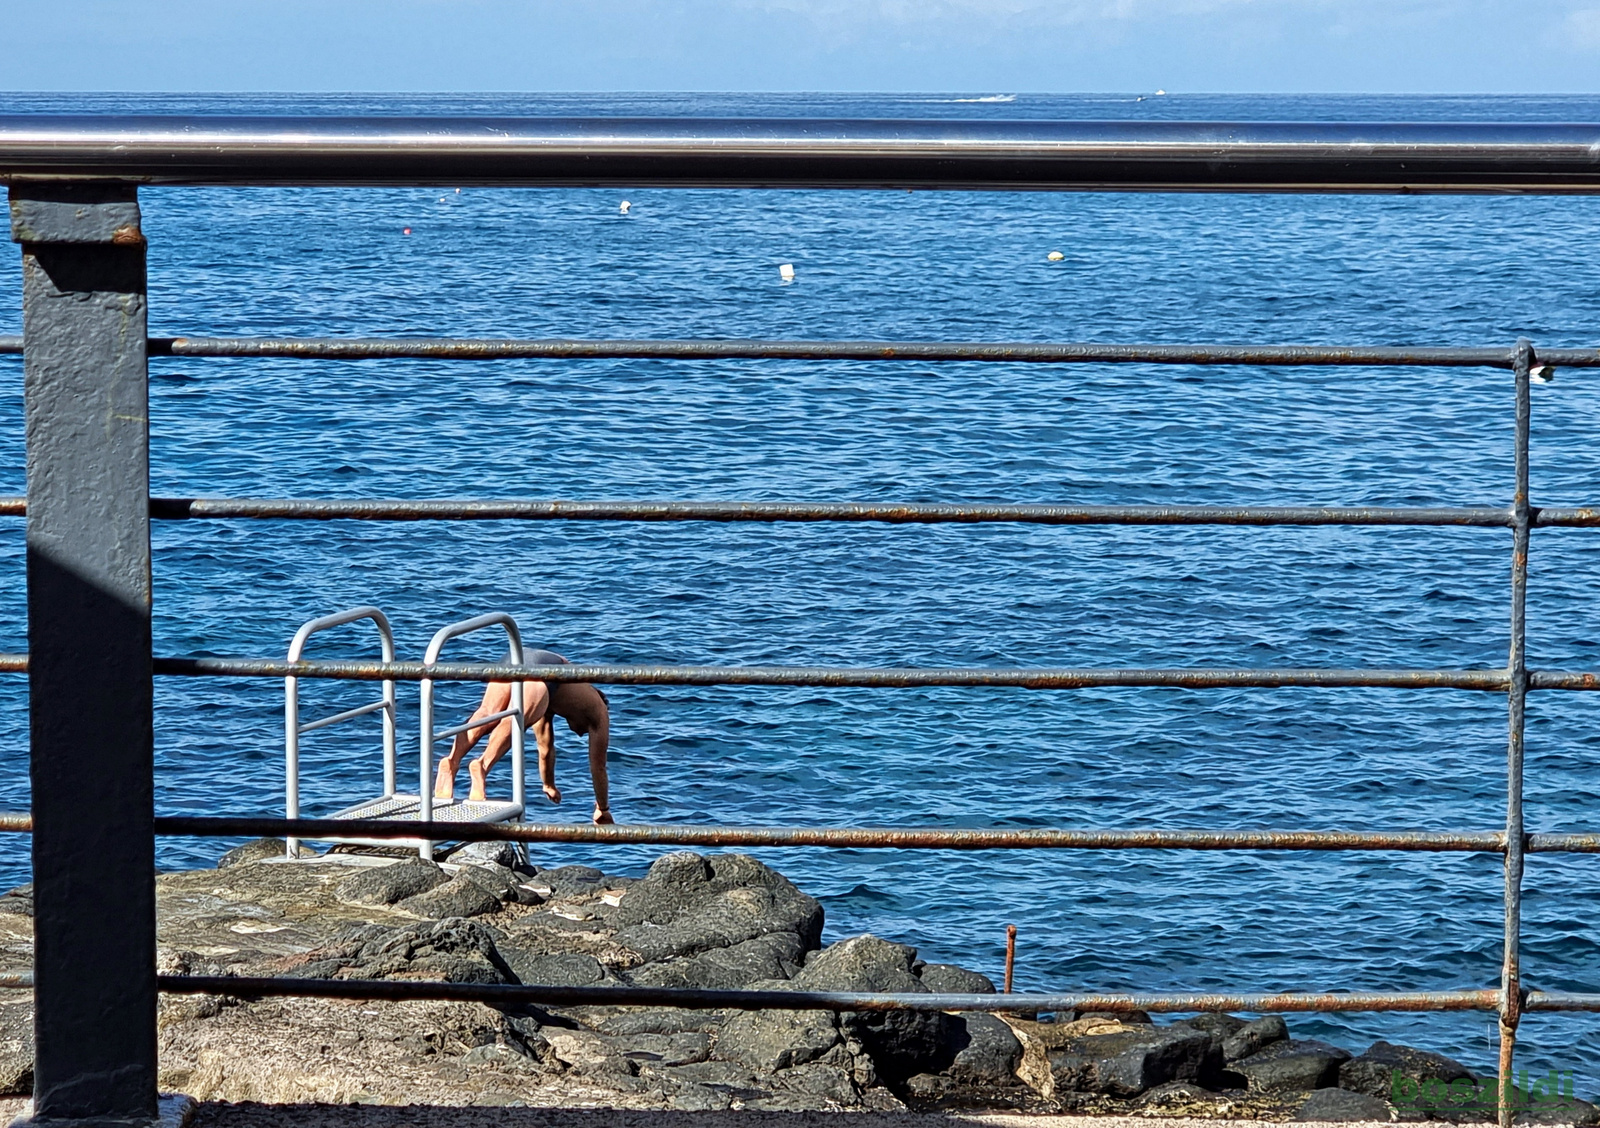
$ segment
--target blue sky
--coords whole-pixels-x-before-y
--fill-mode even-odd
[[[1600,0],[611,0],[0,0],[7,49],[0,56],[0,88],[16,90],[384,90],[407,91],[783,90],[1138,91],[1593,92],[1600,89]]]

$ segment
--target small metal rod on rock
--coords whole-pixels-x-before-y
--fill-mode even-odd
[[[1008,924],[1006,930],[1007,935],[1003,993],[1008,994],[1012,993],[1016,938],[1017,930],[1015,924]]]

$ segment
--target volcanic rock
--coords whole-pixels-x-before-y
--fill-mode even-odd
[[[1325,1087],[1314,1090],[1301,1106],[1295,1118],[1298,1121],[1327,1122],[1372,1121],[1386,1122],[1392,1119],[1392,1109],[1387,1101],[1367,1094],[1334,1087]]]
[[[1255,1054],[1269,1046],[1288,1039],[1288,1030],[1285,1020],[1280,1016],[1273,1015],[1264,1017],[1243,1025],[1223,1040],[1222,1047],[1224,1062],[1234,1062]]]
[[[1435,1079],[1445,1084],[1462,1079],[1475,1079],[1475,1075],[1463,1065],[1445,1056],[1383,1041],[1377,1041],[1362,1054],[1342,1063],[1339,1068],[1338,1083],[1341,1088],[1381,1098],[1390,1098],[1396,1076],[1419,1086]]]
[[[335,886],[334,894],[339,900],[356,905],[391,905],[408,898],[422,894],[447,883],[450,879],[438,865],[421,859],[413,859],[406,862],[362,868]]]
[[[463,873],[434,888],[397,902],[396,907],[418,916],[437,919],[473,917],[497,911],[501,905],[500,898]]]
[[[1352,1057],[1347,1051],[1319,1041],[1286,1039],[1275,1043],[1256,1053],[1228,1064],[1229,1069],[1245,1076],[1251,1090],[1272,1093],[1303,1091],[1332,1086],[1338,1083],[1340,1065]]]
[[[913,948],[885,941],[869,934],[841,941],[809,956],[804,967],[791,979],[795,989],[815,991],[894,993],[929,993],[929,989],[911,970],[916,954]],[[892,1079],[927,1071],[930,1063],[942,1069],[942,1055],[948,1052],[953,1021],[941,1012],[897,1011],[843,1012],[839,1017],[840,1027],[863,1044],[879,1070]]]
[[[1056,1091],[1102,1093],[1120,1097],[1133,1097],[1157,1085],[1176,1080],[1202,1080],[1214,1073],[1220,1065],[1220,1049],[1210,1033],[1178,1025],[1159,1027],[1131,1023],[1113,1032],[1073,1035],[1047,1052]]]

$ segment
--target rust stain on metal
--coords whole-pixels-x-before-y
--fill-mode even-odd
[[[111,236],[111,243],[115,245],[146,246],[146,240],[137,224],[126,224],[113,230]]]

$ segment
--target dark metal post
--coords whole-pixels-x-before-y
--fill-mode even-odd
[[[1515,489],[1512,507],[1513,546],[1510,614],[1506,842],[1504,869],[1504,950],[1500,1005],[1499,1122],[1502,1128],[1510,1128],[1515,1115],[1512,1076],[1516,1036],[1522,1005],[1520,978],[1520,901],[1524,862],[1523,774],[1525,715],[1528,680],[1525,649],[1525,607],[1531,523],[1529,496],[1530,378],[1535,353],[1529,340],[1518,341],[1514,357],[1515,402]]]
[[[27,560],[31,766],[35,903],[35,1118],[101,1124],[149,1121],[157,1115],[152,693],[146,336],[146,261],[135,188],[127,184],[39,182],[10,188],[12,238],[22,244],[27,458]]]

